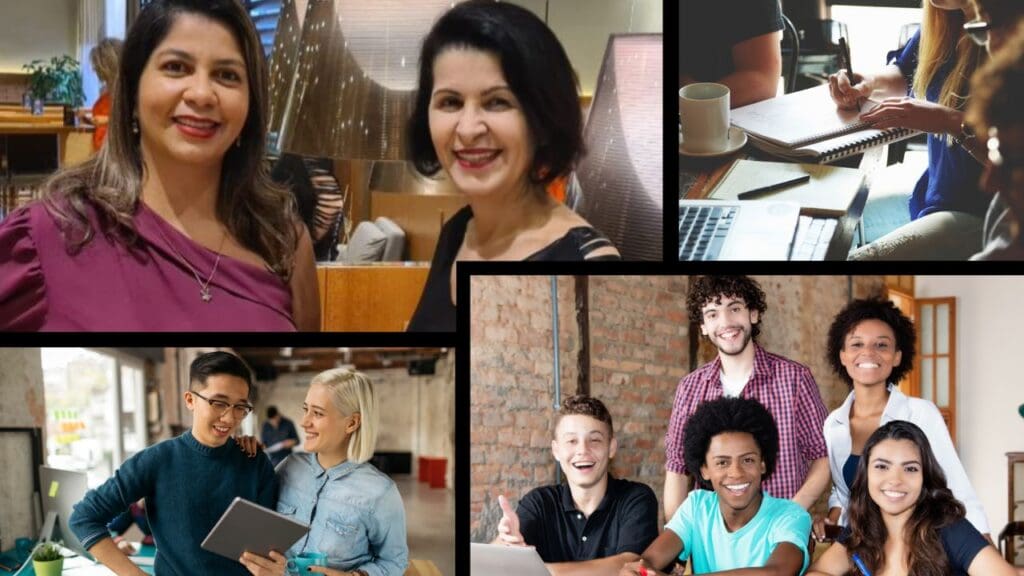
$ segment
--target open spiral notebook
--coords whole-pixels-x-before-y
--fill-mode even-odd
[[[868,100],[859,111],[839,110],[830,96],[828,84],[824,84],[816,87],[788,94],[732,110],[730,122],[746,132],[754,146],[770,154],[788,159],[821,163],[827,163],[862,152],[868,148],[909,138],[920,132],[902,128],[883,130],[871,128],[869,124],[860,120],[859,115],[877,107],[877,102]]]

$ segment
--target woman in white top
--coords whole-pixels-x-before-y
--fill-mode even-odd
[[[952,492],[965,506],[967,520],[981,533],[990,539],[988,523],[982,506],[959,459],[945,423],[937,407],[930,401],[904,395],[893,383],[899,382],[912,365],[915,351],[915,329],[911,321],[889,300],[870,299],[853,301],[835,317],[828,334],[828,357],[834,370],[845,380],[852,390],[842,405],[830,413],[823,426],[833,482],[827,517],[814,519],[813,533],[819,541],[825,538],[825,524],[847,526],[846,511],[850,498],[850,488],[866,439],[880,426],[892,420],[903,420],[913,422],[926,433]]]

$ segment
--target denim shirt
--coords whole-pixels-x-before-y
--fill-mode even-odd
[[[289,554],[317,551],[327,555],[329,568],[347,571],[361,569],[371,576],[402,576],[408,563],[405,516],[402,500],[394,482],[370,464],[346,461],[325,471],[312,453],[292,453],[276,470],[281,486],[277,511],[310,525],[311,530],[290,549]]]

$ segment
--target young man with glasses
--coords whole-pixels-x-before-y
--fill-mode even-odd
[[[98,488],[90,491],[75,508],[70,520],[71,530],[95,558],[119,575],[145,574],[113,544],[106,525],[140,498],[145,498],[148,517],[159,553],[154,567],[158,574],[194,575],[201,574],[249,574],[241,564],[201,549],[200,544],[235,497],[240,497],[274,509],[278,493],[278,482],[268,458],[262,453],[251,459],[238,448],[232,437],[235,428],[253,409],[250,399],[252,384],[251,372],[240,358],[225,352],[211,352],[197,357],[190,366],[190,389],[183,394],[186,405],[193,414],[192,428],[180,436],[149,447],[125,461],[111,478]]]

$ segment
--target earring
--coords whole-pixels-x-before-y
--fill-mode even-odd
[[[137,118],[133,118],[132,120],[131,127],[132,134],[137,135],[139,134],[139,127]]]
[[[236,148],[241,148],[241,138],[239,137],[236,141]]]

